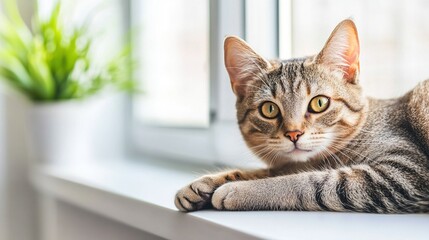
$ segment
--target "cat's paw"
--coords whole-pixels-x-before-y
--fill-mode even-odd
[[[223,185],[216,190],[213,195],[212,198],[211,202],[214,208],[220,210],[241,210],[244,197],[240,192],[241,190],[240,185],[242,185],[242,182],[232,182]]]
[[[224,172],[212,175],[207,175],[200,178],[178,191],[175,198],[175,204],[177,208],[181,211],[194,211],[206,208],[211,207],[211,199],[213,194],[217,188],[228,182],[242,180],[243,178],[243,173],[239,170],[234,170],[232,171]]]
[[[186,212],[199,210],[210,206],[211,197],[213,193],[219,185],[222,179],[216,179],[219,177],[213,176],[205,176],[193,182],[187,186],[178,191],[175,197],[175,204],[177,208],[181,211],[185,211]]]

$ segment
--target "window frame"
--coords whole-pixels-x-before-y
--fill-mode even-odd
[[[278,8],[280,0],[261,1],[257,0],[219,0],[209,2],[210,11],[209,30],[210,47],[209,51],[210,73],[210,123],[208,128],[189,128],[153,126],[140,122],[131,116],[131,125],[128,136],[130,138],[131,152],[139,157],[143,157],[148,155],[168,159],[204,164],[244,166],[248,167],[260,164],[246,146],[242,138],[236,122],[235,109],[235,97],[231,90],[229,78],[224,66],[223,45],[224,38],[228,35],[235,35],[247,40],[262,55],[270,57],[278,57],[279,48],[278,27]],[[260,14],[271,17],[259,19],[258,27],[262,26],[263,36],[258,38],[258,33],[262,30],[253,27],[249,22]]]

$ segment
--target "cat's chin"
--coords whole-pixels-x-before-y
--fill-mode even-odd
[[[296,148],[295,149],[289,152],[287,157],[292,161],[300,162],[304,162],[309,160],[316,155],[314,151],[310,150],[304,150]]]

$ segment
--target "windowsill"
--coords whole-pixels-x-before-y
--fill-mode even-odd
[[[427,239],[427,227],[429,223],[429,215],[419,214],[411,215],[387,215],[344,213],[314,212],[272,212],[268,211],[248,212],[222,212],[210,210],[200,211],[186,214],[178,212],[173,203],[174,195],[177,190],[190,182],[204,170],[193,169],[179,170],[175,168],[147,162],[127,161],[119,162],[104,162],[96,167],[90,165],[84,166],[48,166],[39,168],[34,174],[34,181],[38,189],[55,197],[106,217],[164,238],[175,239],[326,239]]]

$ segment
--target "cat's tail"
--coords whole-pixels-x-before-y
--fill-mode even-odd
[[[426,153],[427,153],[429,157],[429,80],[427,80],[422,82],[418,85],[409,93],[408,106],[408,117],[412,127],[420,142],[422,142],[425,148]]]

